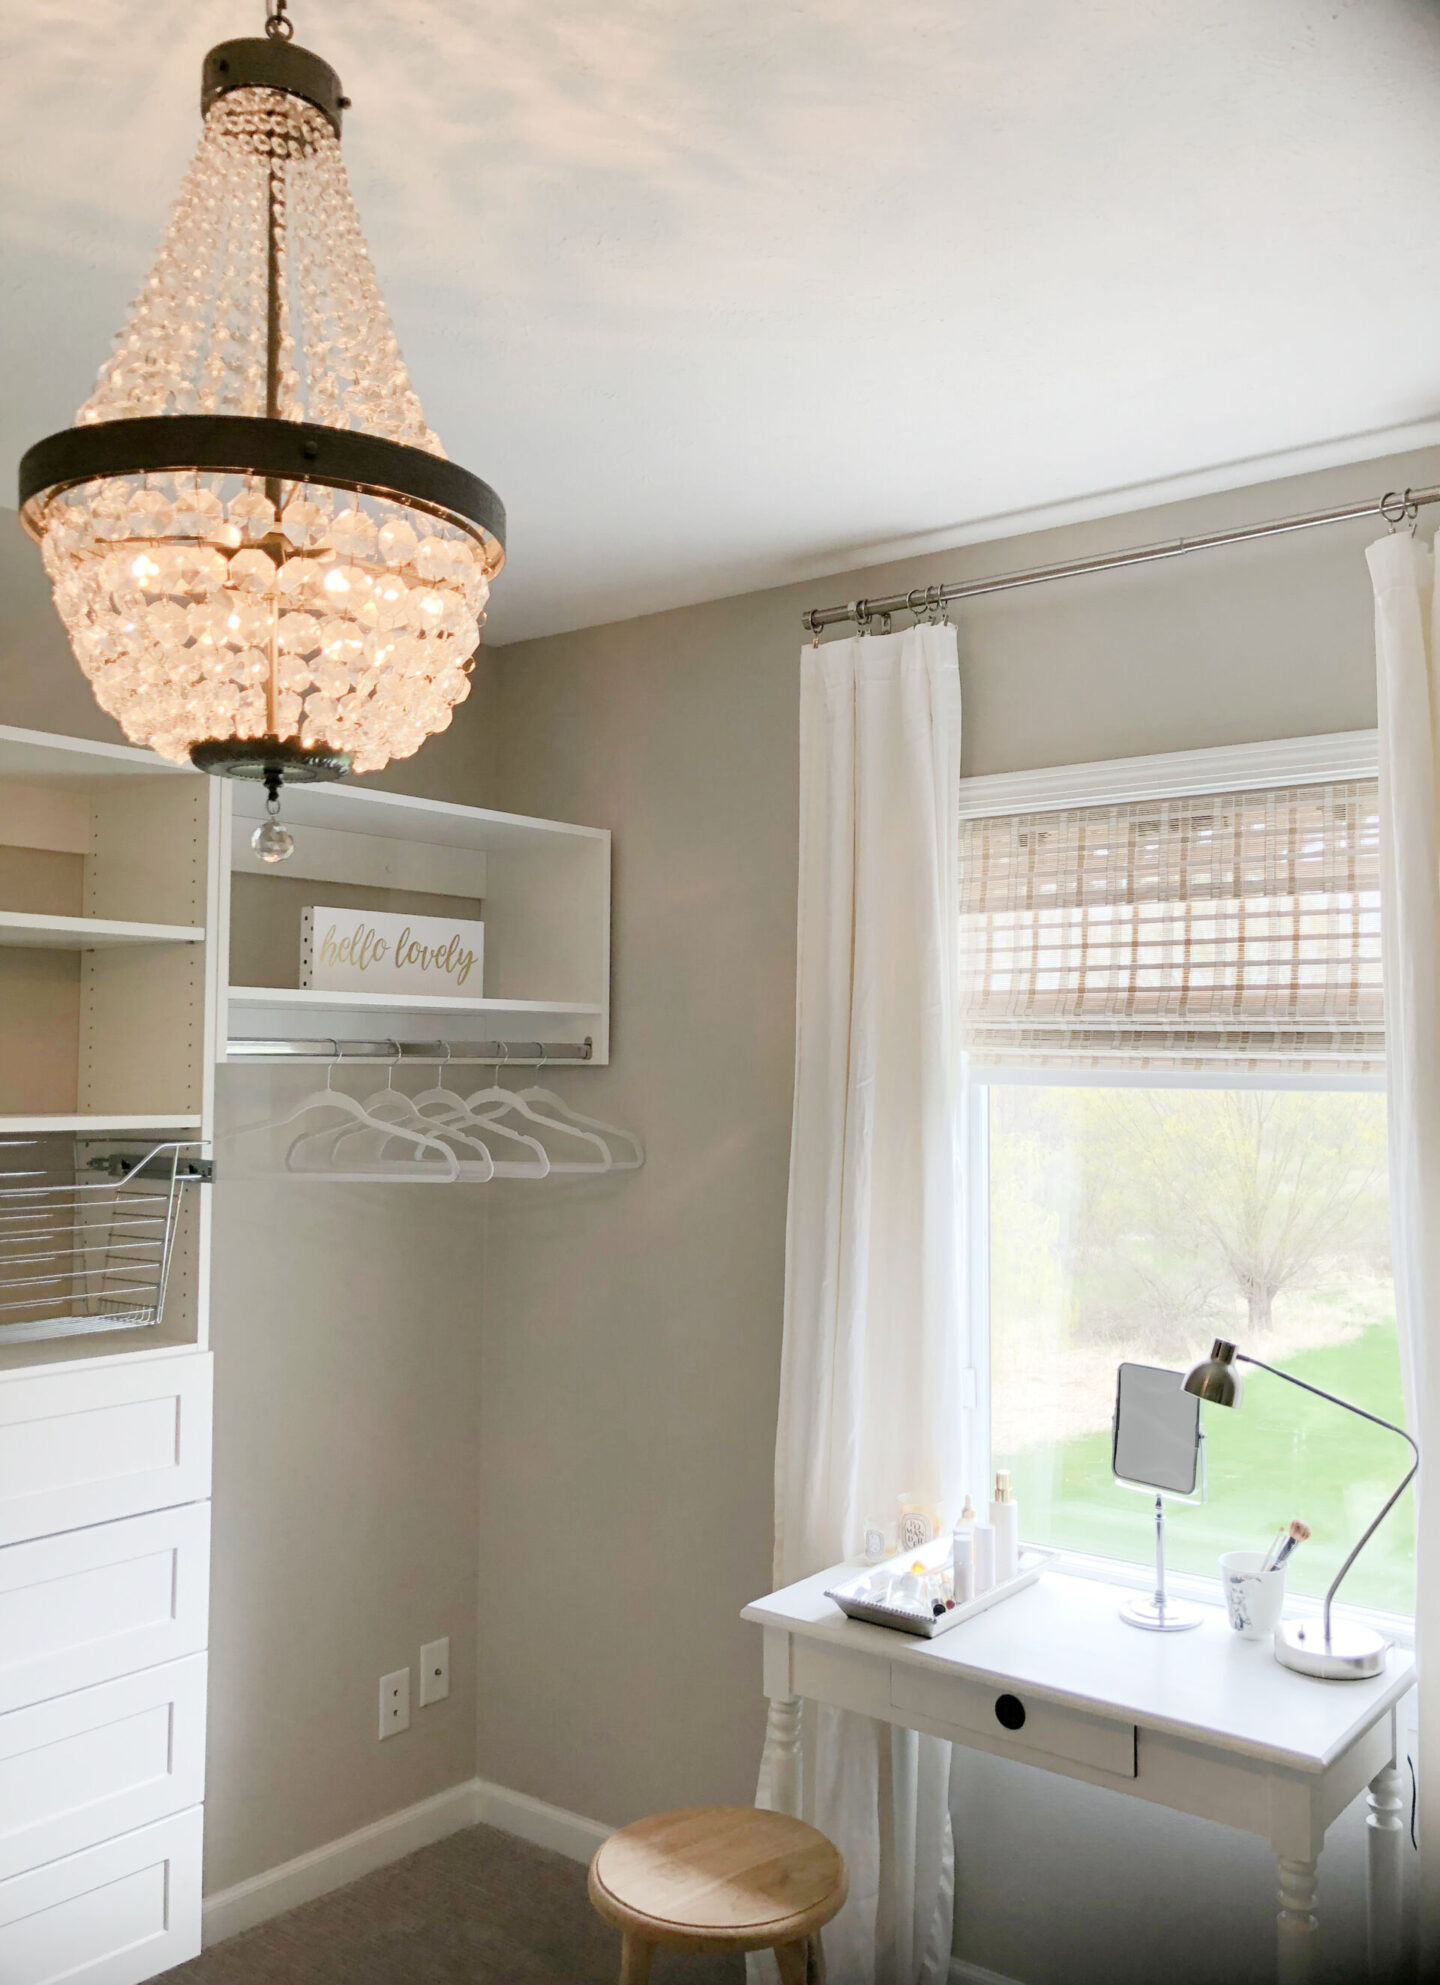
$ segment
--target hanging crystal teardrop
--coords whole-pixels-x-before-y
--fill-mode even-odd
[[[252,833],[250,844],[253,852],[267,865],[274,866],[290,858],[295,853],[295,842],[292,832],[279,820],[281,779],[278,773],[267,772],[265,779],[267,791],[266,818]]]

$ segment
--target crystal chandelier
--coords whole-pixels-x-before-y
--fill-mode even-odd
[[[227,41],[206,55],[202,76],[203,135],[151,272],[76,424],[32,446],[20,465],[20,516],[40,545],[59,613],[98,701],[133,741],[215,773],[264,780],[275,813],[282,781],[374,771],[445,728],[464,696],[491,580],[504,562],[504,508],[489,486],[447,459],[414,391],[378,288],[346,180],[338,136],[347,101],[329,64],[293,43],[284,0],[275,0],[264,38]]]

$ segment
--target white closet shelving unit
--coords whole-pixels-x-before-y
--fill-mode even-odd
[[[419,1039],[480,1036],[517,1042],[591,1043],[589,1059],[603,1064],[609,1057],[610,834],[600,830],[360,788],[319,784],[286,793],[285,817],[297,835],[297,854],[281,867],[269,869],[251,852],[250,837],[265,808],[260,789],[228,788],[222,799],[231,810],[230,982],[227,995],[228,1039]],[[429,913],[438,908],[484,920],[483,997],[404,995],[300,989],[299,909],[327,891],[338,906]]]
[[[609,832],[341,786],[286,791],[298,854],[283,869],[266,870],[248,847],[263,796],[171,766],[146,752],[0,727],[0,1171],[32,1168],[47,1184],[107,1179],[106,1163],[174,1142],[205,1161],[214,1135],[214,1076],[231,1040],[475,1039],[588,1045],[590,1060],[609,1060]],[[10,1985],[74,1978],[96,1985],[138,1985],[199,1951],[210,1524],[209,1184],[183,1184],[162,1317],[121,1327],[86,1295],[55,1297],[80,1314],[78,1335],[8,1335],[0,1308],[0,1982]],[[484,918],[484,997],[388,999],[300,990],[300,911],[316,902]],[[26,1218],[6,1232],[0,1196],[0,1282],[30,1250]]]
[[[199,1947],[210,1509],[211,1361],[207,1346],[209,1187],[180,1184],[161,1321],[115,1294],[140,1279],[134,1262],[157,1263],[170,1200],[163,1187],[121,1219],[106,1164],[183,1142],[186,1166],[209,1155],[220,987],[221,807],[211,784],[146,752],[0,727],[0,1519],[0,1978],[22,1985],[63,1976],[130,1985],[191,1956]]]

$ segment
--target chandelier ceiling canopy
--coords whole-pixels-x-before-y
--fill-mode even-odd
[[[334,70],[292,40],[284,0],[276,0],[265,37],[225,42],[206,55],[202,79],[203,134],[151,271],[75,425],[32,446],[20,464],[20,516],[40,545],[58,610],[97,699],[135,742],[213,772],[264,779],[274,800],[282,780],[374,771],[447,726],[464,695],[491,581],[504,562],[505,509],[489,485],[447,459],[410,381],[362,236],[339,150],[344,97]]]

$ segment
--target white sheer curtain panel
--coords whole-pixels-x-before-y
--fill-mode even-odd
[[[949,627],[920,627],[898,635],[849,639],[802,651],[796,1071],[788,1211],[786,1291],[776,1458],[775,1581],[779,1588],[858,1552],[865,1517],[893,1518],[899,1493],[912,1489],[953,1511],[962,1482],[960,1194],[957,1123],[957,955],[960,702],[956,636]],[[842,1848],[851,1872],[850,1902],[824,1936],[831,1977],[841,1985],[929,1985],[946,1977],[952,1940],[953,1854],[948,1800],[949,1746],[846,1713],[822,1710],[806,1726],[806,1814]],[[786,1802],[784,1712],[773,1708],[758,1796],[762,1806]]]
[[[1417,1487],[1417,1634],[1419,1661],[1419,1802],[1422,1914],[1422,1977],[1440,1977],[1440,759],[1440,625],[1436,618],[1433,553],[1406,532],[1382,539],[1367,552],[1375,591],[1379,715],[1382,921],[1393,1268],[1409,1425],[1423,1456]]]

